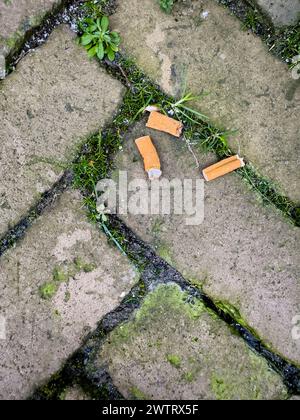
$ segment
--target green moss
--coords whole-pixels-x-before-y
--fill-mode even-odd
[[[163,259],[169,264],[173,266],[174,266],[174,262],[172,256],[170,248],[165,244],[160,244],[157,250],[158,255]]]
[[[66,291],[65,293],[64,302],[66,303],[71,299],[71,295],[69,291]]]
[[[186,372],[183,376],[183,378],[186,382],[191,383],[195,380],[195,373],[190,371],[191,372]]]
[[[211,387],[214,393],[216,398],[219,400],[230,400],[235,399],[235,395],[234,388],[233,384],[229,383],[228,383],[222,378],[214,374],[213,373],[211,380]]]
[[[196,278],[190,277],[191,278],[187,278],[187,279],[191,285],[192,285],[196,288],[200,290],[202,290],[202,289],[204,282],[205,281],[200,281],[200,280]]]
[[[134,400],[148,400],[149,398],[140,390],[135,386],[130,389],[130,392]]]
[[[53,281],[58,282],[65,282],[69,280],[69,276],[68,275],[62,267],[58,266],[54,268],[53,273]]]
[[[53,298],[53,297],[56,293],[58,289],[58,284],[55,282],[49,282],[44,284],[39,288],[39,292],[42,299],[49,300]]]
[[[77,270],[78,271],[84,271],[85,273],[92,272],[96,268],[95,264],[88,263],[84,262],[81,258],[75,258],[74,263]]]
[[[200,300],[196,299],[192,302],[189,295],[181,290],[176,284],[169,284],[167,285],[160,285],[152,292],[146,296],[141,307],[136,311],[134,319],[122,324],[111,333],[109,340],[114,346],[119,346],[123,343],[129,343],[137,335],[147,328],[147,325],[151,325],[159,319],[163,320],[166,315],[172,317],[179,317],[181,320],[184,316],[192,320],[199,319],[205,310],[206,310],[204,305]]]
[[[166,357],[168,362],[173,366],[177,368],[180,368],[181,366],[181,357],[177,355],[173,354],[168,354]]]
[[[60,283],[66,283],[78,273],[83,272],[87,273],[92,271],[96,268],[94,264],[84,263],[81,258],[76,258],[73,263],[69,267],[61,266],[56,266],[53,270],[52,277],[52,281],[47,282],[42,285],[39,289],[40,296],[44,299],[51,299],[55,295],[58,290]],[[65,294],[65,302],[68,302],[70,299],[70,293],[67,291]]]
[[[176,284],[169,284],[167,285],[162,285],[156,288],[155,291],[149,294],[144,301],[142,306],[136,315],[136,321],[141,323],[148,319],[149,320],[155,320],[157,316],[162,315],[168,312],[172,313],[177,312],[185,315],[191,319],[196,319],[200,317],[205,309],[204,305],[200,300],[191,301],[187,293],[182,291]]]
[[[228,302],[224,301],[218,301],[214,302],[217,308],[218,308],[223,312],[233,318],[235,322],[236,322],[247,329],[254,335],[256,336],[256,332],[252,329],[242,317],[238,309],[233,305]]]

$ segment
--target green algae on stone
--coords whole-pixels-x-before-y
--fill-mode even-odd
[[[212,375],[211,384],[212,390],[214,391],[215,395],[218,400],[230,400],[234,399],[235,395],[235,388],[233,384],[231,383],[226,383],[226,381],[220,377],[219,377],[214,374]]]
[[[184,373],[183,377],[186,382],[190,383],[194,381],[195,379],[195,373],[190,371],[185,373]]]
[[[177,355],[173,354],[168,354],[166,357],[169,363],[173,366],[177,368],[180,368],[181,366],[181,357]]]
[[[96,267],[95,264],[89,263],[84,262],[81,258],[75,258],[74,262],[75,266],[76,267],[78,271],[83,271],[86,273],[92,272]]]
[[[53,269],[52,277],[52,281],[47,282],[40,286],[39,291],[41,297],[46,300],[52,299],[58,291],[59,285],[61,283],[67,283],[70,279],[75,277],[79,272],[90,273],[97,267],[93,264],[85,263],[80,257],[74,259],[74,262],[67,267],[61,265],[57,266]],[[65,298],[65,302],[70,301],[70,293],[66,291]]]
[[[130,392],[132,396],[135,400],[147,400],[149,399],[138,387],[134,386],[130,389]]]
[[[175,265],[174,264],[171,253],[170,249],[165,245],[167,244],[160,244],[158,247],[157,251],[159,256],[167,262],[168,264],[173,265]]]
[[[53,273],[53,280],[56,282],[64,282],[68,281],[69,278],[68,275],[62,267],[58,266],[54,268]]]
[[[151,398],[176,399],[285,399],[286,390],[279,375],[270,369],[264,359],[251,352],[244,341],[239,337],[235,336],[224,322],[211,316],[202,302],[183,291],[176,284],[170,283],[158,286],[146,296],[139,309],[134,313],[129,321],[119,326],[109,334],[97,361],[100,367],[107,364],[113,381],[125,398],[132,398],[132,388],[136,387]]]

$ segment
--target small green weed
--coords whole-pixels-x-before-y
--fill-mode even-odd
[[[101,61],[106,55],[110,61],[114,61],[115,57],[115,53],[119,50],[121,39],[117,32],[113,32],[109,30],[109,18],[106,16],[95,18],[91,17],[84,19],[81,23],[81,29],[83,33],[79,39],[79,43],[85,47],[90,58],[97,56]]]
[[[167,13],[171,13],[173,7],[176,0],[159,0],[159,3],[162,10]]]

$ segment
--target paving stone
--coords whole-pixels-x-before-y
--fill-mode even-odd
[[[283,193],[287,194],[291,199],[300,202],[300,173],[299,169],[300,157],[299,133],[300,129],[299,109],[300,101],[300,80],[294,80],[287,65],[270,54],[262,40],[251,33],[241,29],[241,22],[226,9],[212,0],[206,0],[179,2],[174,15],[167,15],[161,11],[158,4],[152,0],[123,0],[119,5],[117,12],[112,18],[113,27],[122,33],[122,47],[129,56],[135,57],[139,66],[162,86],[165,91],[176,96],[180,96],[185,86],[196,95],[206,91],[210,94],[193,104],[212,119],[220,127],[238,130],[236,135],[231,137],[230,144],[234,150],[238,151],[254,164],[262,174],[280,184]],[[202,12],[209,12],[207,18],[203,17]]]
[[[122,325],[111,333],[97,361],[97,365],[107,364],[114,383],[126,399],[166,399],[170,400],[189,399],[201,400],[212,399],[229,400],[252,399],[285,399],[287,395],[280,377],[268,368],[266,361],[255,354],[248,348],[244,341],[232,333],[226,324],[207,311],[202,303],[198,301],[193,302],[175,285],[169,284],[157,288],[146,298],[141,308],[130,322]]]
[[[256,195],[237,174],[231,174],[205,185],[205,216],[202,224],[187,226],[187,214],[176,215],[172,211],[170,215],[136,215],[130,214],[121,216],[128,226],[142,239],[153,246],[161,256],[193,283],[202,287],[204,291],[216,301],[220,301],[238,319],[245,322],[262,338],[263,342],[276,352],[300,366],[300,340],[294,340],[292,334],[293,318],[299,314],[300,292],[299,272],[300,264],[300,230],[286,222],[282,215],[272,207],[263,207],[258,201]],[[181,180],[188,179],[195,180],[200,178],[200,173],[192,156],[182,141],[161,133],[145,128],[145,121],[141,121],[127,137],[123,152],[118,155],[116,162],[118,170],[128,170],[128,182],[137,179],[146,179],[142,162],[133,140],[145,135],[151,135],[160,156],[164,178],[171,181],[175,178]],[[215,161],[213,157],[196,153],[202,169]],[[148,199],[148,194],[142,194],[140,208]],[[117,178],[117,170],[112,176]]]
[[[74,35],[67,27],[62,26],[53,33],[46,44],[28,55],[19,63],[17,70],[0,84],[0,117],[1,121],[0,132],[1,143],[0,164],[0,235],[4,233],[9,227],[19,221],[26,211],[37,202],[41,194],[46,191],[58,180],[67,164],[72,160],[84,137],[102,127],[112,116],[117,109],[122,96],[123,89],[120,83],[113,79],[93,61],[88,59],[85,50],[75,44]]]
[[[296,24],[300,17],[300,0],[257,0],[258,5],[261,6],[264,11],[269,15],[273,22],[275,26],[279,26],[291,25]]]
[[[68,400],[71,401],[76,400],[74,401],[83,400],[91,400],[91,398],[78,386],[75,386],[71,387],[66,390],[64,400]]]
[[[0,260],[0,310],[1,318],[6,320],[6,335],[1,337],[0,344],[1,361],[0,366],[0,399],[22,399],[27,397],[40,385],[59,369],[64,361],[80,346],[85,336],[96,327],[98,321],[107,313],[114,309],[120,302],[124,293],[128,292],[137,280],[137,273],[128,260],[108,244],[105,236],[87,220],[81,197],[78,192],[68,192],[62,196],[57,204],[35,222],[18,246],[4,254]]]
[[[4,53],[5,57],[9,53],[32,28],[36,27],[41,23],[44,16],[64,2],[61,0],[0,0],[0,53]]]

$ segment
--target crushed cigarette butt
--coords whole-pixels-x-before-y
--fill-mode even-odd
[[[154,129],[168,133],[177,137],[180,137],[181,133],[182,133],[183,125],[182,123],[174,119],[164,115],[156,111],[152,111],[150,114],[146,127]]]
[[[162,174],[160,160],[156,149],[149,135],[144,137],[138,138],[135,142],[138,149],[142,157],[143,157],[145,170],[148,174],[150,180],[159,179]]]
[[[244,159],[239,157],[239,155],[235,155],[221,161],[203,170],[203,175],[206,181],[211,181],[222,176],[234,171],[240,168],[246,166],[243,160]]]

